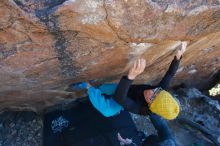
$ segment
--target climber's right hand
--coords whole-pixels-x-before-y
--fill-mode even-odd
[[[179,60],[182,56],[186,50],[187,45],[187,41],[182,41],[181,44],[181,49],[180,49],[177,51],[176,58]]]
[[[135,61],[133,65],[129,70],[128,75],[128,79],[133,80],[137,77],[135,76],[137,76],[143,72],[146,66],[146,60],[144,59],[139,59]]]

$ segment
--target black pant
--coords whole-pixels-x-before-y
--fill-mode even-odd
[[[44,141],[43,139],[44,146],[72,146],[70,145],[77,146],[121,146],[117,138],[118,131],[123,137],[130,138],[138,145],[141,143],[141,138],[130,115],[127,111],[123,111],[118,115],[111,117],[107,118],[100,114],[91,104],[87,99],[86,101],[82,102],[78,102],[76,105],[69,109],[64,111],[56,111],[49,113],[44,116]]]
[[[150,117],[152,123],[157,131],[157,135],[151,135],[146,138],[143,144],[143,146],[152,145],[150,146],[157,145],[161,145],[159,144],[165,141],[165,140],[169,140],[176,145],[176,143],[171,131],[166,121],[167,120],[165,120],[161,117],[155,114],[151,113],[149,113],[149,117]]]

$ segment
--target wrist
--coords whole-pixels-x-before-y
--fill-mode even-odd
[[[128,75],[128,79],[130,80],[134,80],[136,77],[137,76]]]
[[[181,56],[179,55],[177,55],[175,56],[177,60],[180,60],[182,58],[182,54]]]

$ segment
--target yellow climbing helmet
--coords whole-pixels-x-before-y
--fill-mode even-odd
[[[170,93],[164,90],[161,90],[156,96],[150,105],[150,110],[154,113],[158,114],[159,115],[165,119],[170,120],[175,119],[178,115],[180,111],[179,103],[176,100]]]

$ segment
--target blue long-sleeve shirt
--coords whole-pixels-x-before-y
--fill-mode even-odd
[[[104,96],[106,95],[113,96],[114,93],[117,86],[116,84],[104,84],[98,88],[92,87],[91,86],[88,90],[89,98],[93,106],[106,117],[108,117],[116,115],[122,110],[123,110],[123,107],[116,102],[113,98],[107,98]],[[102,94],[106,94],[104,95]]]

